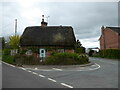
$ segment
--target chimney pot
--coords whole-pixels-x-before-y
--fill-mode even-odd
[[[41,26],[43,27],[47,26],[48,23],[44,21],[44,15],[42,15],[42,19]]]

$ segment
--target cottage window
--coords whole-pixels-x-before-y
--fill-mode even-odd
[[[44,53],[44,50],[41,50],[41,53]]]
[[[26,55],[32,55],[32,50],[28,50],[27,52],[26,50]]]
[[[64,49],[58,49],[59,54],[60,53],[64,53]]]

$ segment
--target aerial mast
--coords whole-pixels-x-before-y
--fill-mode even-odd
[[[15,37],[17,34],[17,19],[15,19]]]

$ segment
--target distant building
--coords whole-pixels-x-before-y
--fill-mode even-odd
[[[104,26],[102,26],[101,31],[101,35],[99,39],[100,43],[100,48],[101,50],[106,49],[120,49],[120,27],[108,27],[104,28]]]
[[[53,51],[60,52],[74,52],[75,44],[76,44],[76,40],[73,30],[74,29],[70,26],[47,26],[47,22],[44,22],[44,19],[42,19],[41,26],[36,26],[26,27],[21,37],[20,41],[20,45],[22,48],[23,49],[27,47],[34,47],[38,48],[38,56],[41,57],[45,57],[50,55]],[[52,48],[52,50],[49,49]],[[31,52],[30,49],[29,51]]]

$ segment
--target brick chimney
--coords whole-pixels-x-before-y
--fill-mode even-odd
[[[103,36],[104,35],[104,31],[105,29],[103,25],[101,28],[101,32]]]
[[[48,23],[44,21],[44,15],[42,15],[42,19],[41,26],[43,27],[47,26]]]
[[[103,25],[101,28],[101,29],[103,41],[103,45],[104,45],[103,49],[106,49],[106,45],[105,34],[105,29]]]

